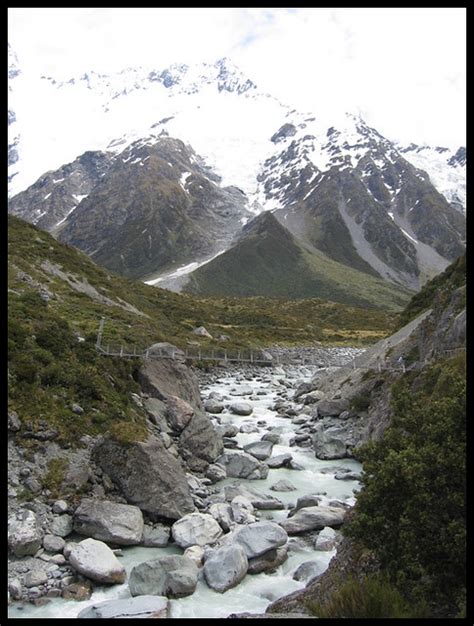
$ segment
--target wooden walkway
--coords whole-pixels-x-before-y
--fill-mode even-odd
[[[387,370],[399,370],[403,372],[414,367],[406,365],[402,358],[393,363],[381,358],[370,359],[364,353],[343,364],[329,364],[318,353],[319,348],[310,356],[303,356],[296,358],[285,355],[281,357],[277,354],[269,359],[263,350],[243,349],[235,350],[219,349],[188,348],[184,350],[171,346],[144,349],[131,346],[115,344],[102,344],[103,329],[105,320],[101,319],[95,347],[99,354],[107,356],[126,358],[137,358],[145,360],[154,360],[167,359],[183,361],[210,362],[218,363],[222,365],[233,364],[250,364],[272,366],[289,365],[318,367],[316,368],[329,367],[351,370],[362,369],[373,369],[378,371]],[[451,350],[438,351],[430,360],[418,364],[419,369],[432,361],[438,356],[451,356],[457,353],[465,352],[465,346]]]

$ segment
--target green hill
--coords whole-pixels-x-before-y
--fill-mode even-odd
[[[409,300],[411,293],[404,288],[398,287],[373,276],[343,265],[329,258],[322,253],[308,251],[288,230],[284,228],[270,212],[265,212],[251,222],[242,237],[231,249],[194,271],[184,289],[188,293],[217,296],[222,295],[245,296],[260,295],[287,298],[319,298],[356,306],[389,310],[399,310]]]

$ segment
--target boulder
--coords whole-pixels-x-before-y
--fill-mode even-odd
[[[196,545],[189,547],[185,549],[183,556],[184,556],[194,561],[198,568],[202,567],[204,555],[205,552],[203,547]]]
[[[260,460],[265,460],[271,456],[272,451],[273,447],[273,443],[269,441],[256,441],[248,444],[244,446],[244,451],[251,455]]]
[[[286,492],[295,491],[296,487],[289,480],[285,479],[281,479],[275,483],[270,487],[270,490],[275,491],[282,492]]]
[[[91,596],[92,592],[92,587],[90,581],[84,579],[84,581],[75,583],[67,584],[63,589],[62,593],[62,597],[67,600],[71,600],[80,601],[88,600]]]
[[[150,397],[145,399],[144,403],[145,409],[150,420],[154,424],[159,427],[160,431],[166,433],[170,433],[170,427],[167,421],[167,407],[165,402],[156,398]]]
[[[21,583],[19,579],[14,579],[10,581],[9,580],[8,589],[8,590],[11,596],[14,600],[20,600],[22,597],[22,587]]]
[[[347,436],[338,427],[331,427],[324,429],[319,429],[313,434],[312,441],[315,452],[315,456],[320,459],[325,460],[341,459],[347,457]]]
[[[73,530],[73,517],[68,514],[63,514],[54,516],[50,528],[52,534],[61,537],[67,537]]]
[[[319,417],[333,416],[337,416],[349,409],[349,400],[342,398],[338,399],[323,399],[318,402],[317,407]]]
[[[206,337],[211,339],[213,338],[211,334],[207,331],[205,327],[201,326],[194,329],[192,330],[193,334],[195,334],[199,336]]]
[[[99,501],[85,497],[81,502],[74,514],[74,529],[78,534],[119,545],[138,545],[142,540],[144,524],[142,512],[138,507],[107,501]]]
[[[92,453],[93,459],[110,477],[119,488],[127,500],[149,514],[172,519],[178,519],[195,509],[190,493],[184,471],[178,460],[166,449],[161,441],[151,435],[146,442],[123,443],[105,437],[95,445]]]
[[[324,396],[324,393],[318,390],[314,390],[305,395],[303,403],[305,405],[314,404],[318,402],[323,400]]]
[[[216,464],[210,464],[206,470],[205,475],[213,484],[225,479],[227,475],[225,467],[219,464],[215,463]]]
[[[93,604],[80,611],[76,618],[108,619],[117,618],[168,618],[169,601],[166,597],[153,595],[143,595],[135,597],[120,599],[115,599]]]
[[[165,401],[171,396],[176,396],[186,401],[195,409],[203,409],[200,393],[198,381],[195,375],[180,361],[169,359],[163,359],[161,360],[146,360],[140,368],[137,377],[142,390],[151,396],[160,400]]]
[[[26,573],[24,580],[24,586],[28,588],[34,587],[45,584],[48,580],[48,575],[46,571],[37,570],[33,570]]]
[[[43,535],[39,526],[37,518],[34,512],[29,510],[20,510],[13,516],[8,519],[8,546],[15,556],[34,555],[41,547]]]
[[[278,444],[280,441],[280,434],[273,432],[268,432],[263,435],[262,440],[263,441],[269,441],[274,444]]]
[[[331,550],[336,547],[340,540],[341,535],[331,527],[324,527],[319,533],[314,544],[315,550],[320,551],[327,551]]]
[[[234,520],[232,512],[232,508],[229,504],[225,503],[213,503],[209,508],[209,513],[218,523],[224,531],[224,532],[228,532],[234,524]]]
[[[206,559],[204,566],[204,574],[207,584],[215,591],[222,593],[236,586],[245,577],[248,567],[248,560],[243,546],[235,543],[230,545],[226,545],[214,551],[210,557]]]
[[[63,500],[58,500],[53,503],[52,509],[53,513],[60,514],[66,513],[67,512],[69,508],[67,502]]]
[[[296,512],[293,516],[279,522],[282,528],[290,535],[305,532],[311,530],[316,530],[324,528],[326,526],[337,527],[342,525],[346,512],[344,509],[333,507],[314,506],[302,508]]]
[[[186,427],[193,416],[195,411],[187,402],[176,396],[170,396],[167,400],[167,420],[170,426],[174,431],[181,432]]]
[[[251,479],[264,479],[268,474],[268,467],[253,456],[243,451],[237,451],[229,450],[217,459],[217,462],[226,468],[227,477],[231,477]]]
[[[309,582],[324,572],[326,568],[326,564],[315,561],[306,561],[300,564],[296,570],[293,575],[293,579],[298,581]]]
[[[246,524],[251,523],[256,521],[256,518],[252,515],[254,508],[251,502],[245,497],[241,495],[237,495],[232,499],[231,504],[232,516],[235,523],[240,524]]]
[[[337,480],[351,480],[360,481],[362,477],[361,472],[341,471],[336,473],[334,477]]]
[[[205,471],[210,463],[213,463],[223,451],[223,442],[222,438],[216,431],[207,415],[198,409],[192,417],[187,425],[182,432],[179,441],[179,446],[182,456],[187,462],[191,470],[198,471]]]
[[[292,455],[289,453],[284,453],[282,454],[273,456],[269,458],[266,462],[269,468],[289,467],[292,460]]]
[[[294,393],[293,399],[296,400],[303,395],[307,394],[312,391],[314,390],[314,384],[310,382],[303,382],[299,384]]]
[[[218,523],[211,515],[204,513],[191,513],[183,517],[174,523],[171,528],[171,532],[174,540],[180,547],[185,548],[194,545],[202,546],[215,543],[222,534],[222,529]]]
[[[54,535],[48,534],[43,537],[43,546],[46,551],[54,553],[62,552],[64,548],[66,542],[63,538]]]
[[[198,568],[193,560],[181,555],[168,555],[141,563],[132,569],[129,579],[129,588],[131,596],[153,595],[164,596],[174,598],[184,597],[193,593],[197,585],[198,573]]]
[[[111,549],[103,542],[88,538],[73,546],[69,556],[69,562],[74,569],[86,577],[101,583],[124,583],[126,576],[125,570]]]
[[[14,411],[8,411],[8,430],[12,432],[17,432],[20,430],[21,426],[21,421],[18,416],[18,414]]]
[[[318,506],[322,499],[321,495],[311,494],[305,494],[297,499],[297,502],[294,508],[291,509],[288,514],[288,518],[294,516],[297,511],[303,508],[310,507]]]
[[[250,524],[238,530],[235,534],[234,541],[242,545],[244,549],[248,559],[250,559],[261,555],[268,551],[279,547],[285,545],[288,539],[288,535],[284,529],[276,523],[268,521],[262,521]]]
[[[207,412],[214,414],[221,414],[224,409],[224,404],[221,402],[217,400],[211,399],[207,399],[204,404],[204,407]]]
[[[255,508],[265,510],[280,510],[285,508],[284,504],[279,500],[273,496],[262,493],[256,489],[243,485],[233,484],[235,485],[226,485],[224,488],[225,499],[228,501],[232,501],[238,495],[243,496],[248,499]]]
[[[163,547],[167,545],[169,541],[170,533],[170,528],[160,524],[158,524],[151,527],[145,524],[143,534],[143,545],[149,547]]]
[[[251,405],[249,403],[245,402],[235,402],[230,405],[230,409],[233,414],[244,416],[250,415],[253,413],[253,409]]]
[[[281,564],[285,562],[288,557],[288,546],[287,544],[276,549],[270,550],[259,556],[249,560],[248,574],[270,573],[276,570]]]

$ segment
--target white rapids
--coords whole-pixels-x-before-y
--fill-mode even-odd
[[[270,469],[267,478],[262,480],[249,480],[229,478],[216,484],[220,491],[227,484],[240,483],[276,497],[286,505],[295,504],[299,496],[306,494],[321,494],[323,505],[334,499],[353,505],[360,483],[355,480],[335,480],[335,473],[342,467],[359,472],[362,465],[353,459],[323,461],[316,458],[312,447],[289,446],[290,440],[298,426],[292,423],[290,419],[279,416],[272,408],[284,387],[279,380],[291,383],[290,398],[298,382],[311,379],[311,371],[307,368],[292,366],[283,371],[262,368],[261,373],[249,380],[244,371],[234,373],[224,372],[217,382],[202,388],[203,399],[214,391],[227,398],[226,403],[237,401],[249,402],[253,408],[252,415],[245,417],[231,414],[227,409],[217,417],[222,424],[231,423],[240,427],[246,421],[266,423],[253,433],[239,433],[236,438],[240,446],[261,439],[270,427],[282,426],[281,443],[274,446],[272,456],[290,451],[295,462],[305,469],[299,471],[285,468]],[[305,582],[296,581],[292,577],[296,569],[302,562],[310,560],[318,562],[322,574],[337,551],[315,551],[310,541],[306,542],[290,537],[289,558],[274,572],[269,574],[247,575],[238,586],[221,594],[210,589],[201,576],[194,593],[188,597],[170,600],[170,618],[224,618],[233,613],[262,613],[271,602],[305,586]],[[9,607],[9,618],[75,618],[85,607],[108,600],[126,598],[130,596],[127,583],[117,585],[96,587],[90,599],[79,602],[71,600],[53,599],[45,605],[36,607],[32,604],[13,603]],[[167,554],[182,554],[183,550],[173,543],[164,548],[134,547],[124,547],[121,559],[128,573],[139,563]],[[287,517],[288,510],[258,510],[259,519],[271,519],[277,522]],[[268,490],[274,483],[283,478],[292,482],[297,491],[285,492],[276,492]],[[250,387],[255,391],[252,395],[239,396],[235,394],[240,388]],[[264,395],[256,395],[259,390]]]

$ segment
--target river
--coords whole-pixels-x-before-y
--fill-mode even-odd
[[[258,432],[237,434],[236,439],[240,446],[259,440],[272,427],[281,427],[280,443],[274,446],[272,455],[290,452],[295,462],[304,469],[298,470],[284,468],[270,469],[267,478],[262,480],[226,479],[216,484],[220,489],[229,484],[243,484],[280,499],[286,506],[295,504],[299,496],[307,494],[321,494],[322,506],[336,499],[351,505],[355,503],[355,492],[361,487],[357,480],[335,480],[335,472],[343,468],[359,473],[362,465],[353,459],[323,461],[315,458],[313,448],[289,444],[297,427],[289,418],[282,417],[272,409],[276,400],[286,395],[291,398],[297,382],[309,380],[315,368],[292,366],[284,370],[263,368],[261,373],[254,370],[235,370],[225,372],[216,380],[202,386],[202,395],[204,399],[213,391],[227,398],[226,402],[241,401],[250,402],[254,412],[248,417],[237,416],[227,411],[211,419],[215,422],[236,424],[239,428],[245,422],[259,423]],[[170,618],[224,618],[233,613],[245,612],[262,613],[271,601],[304,587],[306,583],[292,578],[296,568],[304,561],[317,561],[320,574],[326,569],[336,550],[315,551],[312,542],[291,537],[289,541],[289,557],[275,572],[267,574],[247,575],[238,586],[221,594],[210,589],[201,577],[194,593],[190,596],[170,601]],[[9,618],[75,618],[85,607],[107,600],[130,597],[127,582],[119,585],[96,587],[90,599],[80,602],[59,598],[37,607],[30,603],[12,603],[9,607]],[[182,554],[183,550],[171,542],[165,548],[124,547],[121,559],[128,573],[139,563],[167,554]],[[257,518],[278,521],[287,517],[288,510],[257,511]],[[288,492],[275,492],[268,489],[282,478],[291,481],[297,490]],[[246,396],[235,395],[246,388]],[[68,540],[80,540],[84,538],[70,536]],[[248,387],[254,392],[248,396]]]

